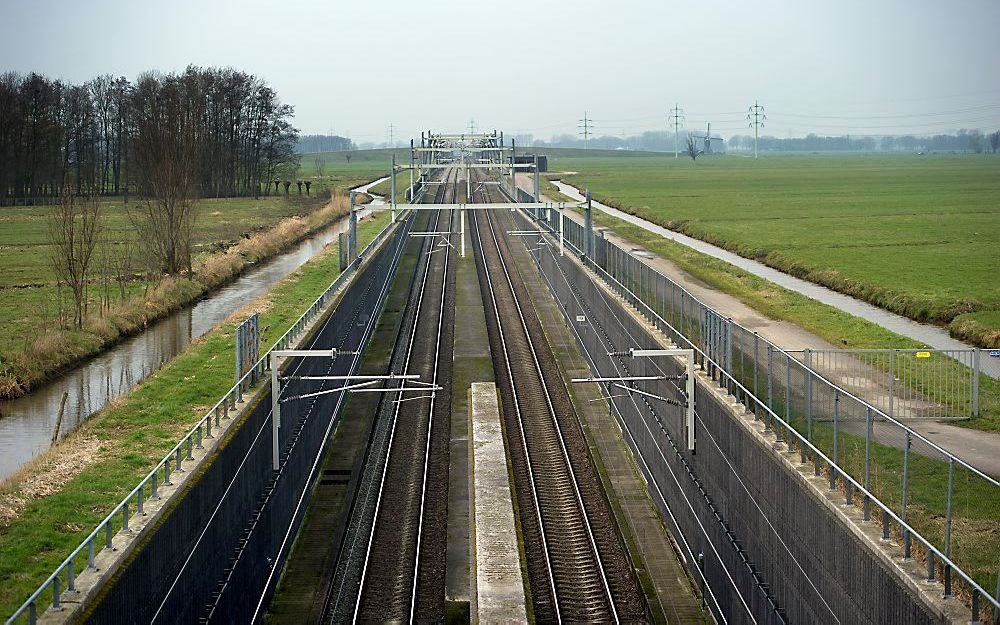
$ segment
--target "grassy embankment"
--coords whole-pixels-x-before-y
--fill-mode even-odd
[[[771,318],[789,321],[834,344],[852,348],[919,348],[925,345],[886,330],[871,322],[848,314],[776,285],[739,269],[727,263],[700,253],[651,233],[642,228],[608,216],[601,212],[595,211],[595,224],[611,228],[621,236],[670,260],[695,277],[711,286],[736,297],[749,306]],[[1000,384],[986,376],[980,376],[980,417],[960,422],[962,426],[991,431],[1000,431]],[[560,196],[555,186],[543,180],[543,193],[555,199],[569,199]],[[578,167],[580,159],[558,160],[556,170],[570,169],[566,162]],[[955,323],[959,323],[968,316],[977,318],[992,315],[989,311],[960,316]],[[582,184],[577,178],[552,173],[549,178],[562,177],[575,184]],[[644,162],[634,158],[620,157],[623,164]],[[624,166],[611,164],[608,171],[619,171]],[[958,366],[946,360],[944,366]],[[800,157],[809,160],[817,157]]]
[[[953,334],[987,347],[1000,347],[1000,285],[994,277],[1000,266],[1000,203],[1000,158],[980,155],[799,156],[768,156],[758,160],[735,157],[703,158],[696,163],[670,156],[647,157],[555,158],[549,169],[578,171],[566,181],[590,188],[596,199],[664,226],[707,241],[786,272],[845,293],[916,320],[950,325]]]
[[[195,255],[194,275],[189,278],[146,275],[140,251],[134,248],[130,277],[121,289],[117,283],[101,284],[99,264],[106,248],[108,257],[116,255],[135,234],[123,200],[111,198],[103,202],[104,231],[110,244],[98,248],[92,265],[92,283],[89,289],[89,316],[82,329],[59,328],[59,290],[52,266],[46,216],[53,208],[46,206],[4,208],[0,233],[0,318],[0,398],[20,395],[53,376],[66,367],[103,350],[123,337],[140,332],[148,323],[186,305],[233,278],[252,265],[277,254],[306,235],[345,215],[348,208],[342,199],[327,204],[327,198],[379,176],[380,169],[376,158],[368,153],[357,153],[350,164],[337,161],[338,154],[318,155],[329,159],[322,177],[305,165],[314,159],[303,159],[303,172],[316,181],[310,197],[300,196],[293,185],[290,195],[202,200],[194,237]],[[101,299],[111,302],[102,311]]]
[[[262,344],[269,346],[331,282],[338,272],[338,252],[335,243],[279,283],[267,294],[205,336],[109,408],[94,416],[43,456],[0,485],[0,615],[9,615],[139,480],[232,384],[233,334],[236,325],[251,312],[261,312],[261,327],[266,329]],[[362,222],[359,233],[360,245],[367,244],[388,221],[386,214]]]
[[[595,211],[594,222],[671,261],[693,276],[711,286],[736,297],[768,317],[790,321],[831,342],[860,347],[920,347],[918,343],[890,332],[874,324],[785,289],[724,262],[653,234],[642,228]],[[985,588],[990,589],[996,584],[995,560],[997,555],[993,531],[997,512],[993,488],[963,470],[958,470],[955,477],[953,558]],[[915,453],[911,457],[908,520],[919,531],[938,545],[943,544],[948,474],[947,464]],[[902,452],[894,447],[875,443],[872,448],[872,491],[883,501],[898,511],[901,500]],[[1000,431],[1000,386],[984,376],[981,380],[981,410],[984,416],[961,423],[978,429]],[[841,431],[839,437],[839,461],[853,476],[863,476],[864,456],[864,436]],[[829,423],[813,423],[811,441],[832,457],[833,428]],[[789,420],[796,430],[806,434],[808,428],[805,417],[793,410]],[[543,193],[555,200],[568,200],[547,180],[543,185]],[[784,415],[783,390],[778,389],[773,408],[777,414]],[[735,372],[747,387],[752,387],[753,370]],[[757,381],[766,386],[766,377]]]

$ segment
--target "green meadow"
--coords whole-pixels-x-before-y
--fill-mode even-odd
[[[0,394],[4,393],[3,379],[34,385],[68,363],[101,350],[109,343],[110,330],[95,331],[92,327],[60,332],[57,340],[37,342],[57,325],[59,314],[59,291],[52,261],[53,249],[49,242],[48,217],[53,209],[51,205],[0,207],[0,319]],[[311,180],[312,187],[308,196],[293,183],[287,196],[283,190],[256,198],[208,198],[200,200],[193,238],[196,260],[225,250],[237,242],[273,227],[287,217],[312,215],[325,204],[331,193],[345,193],[348,189],[382,176],[387,171],[390,150],[352,152],[350,163],[343,152],[302,155],[297,180]],[[136,236],[128,211],[139,209],[138,198],[131,197],[127,206],[121,196],[102,199],[102,232],[112,256]],[[139,251],[135,250],[131,276],[124,288],[124,299],[117,283],[108,285],[111,304],[143,308],[142,297],[156,286],[157,276],[148,276]],[[92,282],[89,291],[91,318],[97,317],[106,291],[100,279],[100,257],[103,251],[99,248],[92,263]],[[204,288],[182,281],[166,297],[171,309],[201,295]],[[247,259],[253,262],[261,261],[265,255]]]
[[[589,188],[596,199],[665,226],[712,243],[787,272],[862,299],[917,320],[952,325],[952,333],[985,346],[997,346],[1000,285],[995,276],[1000,268],[1000,157],[981,155],[765,155],[758,159],[735,156],[702,157],[696,161],[663,155],[621,153],[591,157],[563,156],[554,151],[549,167],[551,172],[579,172],[562,178],[576,186]]]

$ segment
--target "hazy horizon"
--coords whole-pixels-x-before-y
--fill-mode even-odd
[[[784,137],[811,133],[836,135],[921,134],[1000,126],[1000,83],[997,78],[1000,3],[967,0],[949,3],[891,1],[873,4],[853,0],[819,7],[768,1],[753,4],[721,3],[707,6],[676,3],[514,2],[504,6],[483,6],[449,0],[426,5],[394,1],[352,3],[301,0],[276,6],[263,1],[198,3],[187,0],[149,7],[117,0],[77,3],[62,1],[7,4],[7,35],[0,43],[0,71],[35,72],[79,84],[106,72],[134,79],[143,70],[180,71],[189,65],[236,67],[265,79],[296,112],[294,122],[303,134],[341,134],[361,143],[387,141],[390,122],[400,143],[426,130],[466,130],[473,119],[478,129],[497,129],[547,140],[555,134],[574,134],[585,111],[594,121],[593,134],[619,136],[666,129],[668,109],[676,102],[686,113],[685,129],[703,129],[708,122],[721,135],[748,134],[746,111],[758,99],[768,115],[762,134]]]

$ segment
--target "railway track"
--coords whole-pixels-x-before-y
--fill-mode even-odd
[[[447,515],[451,382],[454,312],[454,248],[448,235],[426,237],[419,254],[414,290],[408,306],[412,321],[400,335],[393,372],[419,375],[422,382],[439,385],[440,391],[385,393],[379,412],[380,425],[374,427],[368,457],[352,514],[351,530],[341,552],[337,575],[326,603],[325,621],[443,621]],[[456,170],[446,170],[434,202],[454,202]],[[435,211],[428,222],[430,232],[451,232],[454,211]]]
[[[512,261],[505,234],[510,216],[486,211],[472,211],[471,225],[478,272],[487,312],[487,324],[497,382],[500,390],[508,449],[514,474],[519,517],[525,550],[534,616],[539,621],[638,622],[646,619],[648,612],[629,559],[621,542],[571,401],[519,273]],[[483,185],[475,195],[479,201],[490,201],[490,191]]]

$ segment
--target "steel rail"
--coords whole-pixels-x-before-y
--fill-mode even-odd
[[[545,380],[534,343],[526,323],[522,304],[517,295],[507,262],[503,257],[492,216],[487,213],[487,221],[500,265],[511,293],[511,299],[518,313],[518,317],[530,351],[534,368],[544,392],[549,415],[555,428],[562,456],[569,475],[581,520],[586,532],[599,575],[603,592],[614,621],[619,622],[617,609],[603,565],[584,502],[580,490],[578,479],[571,463],[565,441],[565,436],[559,423],[548,385]],[[518,408],[517,414],[525,451],[526,463],[529,468],[529,472],[533,472],[520,410]],[[558,612],[559,597],[551,565],[551,558],[547,558],[555,606]],[[499,310],[496,304],[497,293],[487,271],[488,280],[499,324]],[[513,390],[515,383],[510,365],[510,356],[507,352],[505,343],[505,359]],[[485,261],[485,250],[481,244],[481,233],[477,226],[477,235],[480,240],[480,250]],[[540,523],[543,535],[546,531],[544,523]],[[536,489],[536,481],[531,479],[532,488]],[[537,503],[537,493],[532,493]],[[541,508],[537,510],[541,518]]]
[[[413,577],[411,589],[410,616],[410,623],[415,622],[415,614],[421,550],[428,470],[431,458],[431,446],[437,390],[431,392],[429,407],[422,480],[420,508],[415,549],[414,554]],[[432,384],[437,386],[442,332],[446,308],[446,300],[448,281],[448,274],[451,257],[451,253],[446,251],[443,270],[441,294],[439,305],[437,330],[436,334]],[[452,190],[453,200],[457,187],[458,169],[454,173],[454,180]],[[448,230],[450,233],[454,219],[453,211],[449,216]],[[447,197],[447,183],[444,188]],[[456,248],[451,244],[450,251]]]
[[[508,354],[505,337],[491,277],[488,271],[484,271],[490,292],[492,306],[496,320],[500,340],[505,357],[506,371],[510,380],[521,441],[521,445],[525,450],[525,458],[534,506],[536,519],[539,525],[545,566],[553,598],[553,604],[557,621],[561,621],[560,613],[547,538],[544,529],[545,525],[542,514],[530,458],[527,452],[527,441],[524,429],[520,405],[517,399],[517,392]],[[470,221],[475,222],[475,232],[479,244],[478,248],[483,257],[483,261],[485,266],[485,251],[483,247],[481,234],[479,230],[478,218],[473,216]]]
[[[884,502],[800,432],[738,380],[694,341],[665,319],[646,302],[603,267],[592,261],[583,261],[585,267],[643,315],[669,329],[682,345],[688,346],[701,356],[703,370],[714,367],[726,380],[734,396],[742,397],[742,403],[754,414],[763,413],[762,419],[769,419],[775,432],[782,427],[787,436],[795,439],[800,449],[813,456],[812,462],[817,466],[821,464],[838,475],[845,485],[881,510],[884,543],[890,540],[890,521],[898,526],[900,534],[907,534],[923,546],[945,570],[945,574],[954,573],[966,583],[973,595],[973,603],[977,604],[980,597],[988,603],[987,609],[1000,613],[1000,593],[992,594],[981,586],[943,551],[905,521],[904,517]],[[897,425],[910,433],[912,438],[921,440],[956,464],[994,485],[998,485],[997,480],[983,473],[880,410],[828,381],[813,369],[799,362],[802,367],[828,386],[839,390],[842,396],[852,398],[871,410],[873,416]],[[567,246],[573,249],[582,260],[582,250],[567,241]],[[703,306],[707,306],[681,287],[691,300]],[[542,223],[552,237],[559,236],[548,224]],[[787,353],[781,347],[773,346],[776,353]],[[529,215],[525,216],[533,222],[542,222]]]
[[[352,621],[359,622],[363,596],[368,582],[372,551],[386,484],[386,480],[392,460],[397,423],[403,402],[396,401],[392,416],[386,459],[382,468],[377,499],[368,538],[358,594],[355,599]],[[414,324],[408,340],[403,370],[404,375],[409,371],[414,352],[414,346],[418,332],[419,320],[424,310],[423,304],[432,262],[427,260],[424,266],[417,303],[414,315]],[[416,593],[415,589],[419,559],[419,538],[414,558],[413,581],[411,586],[410,619],[412,621]],[[434,368],[434,382],[436,385],[442,323],[439,318],[435,347]],[[422,525],[426,488],[422,488],[418,526]],[[433,408],[436,392],[432,392],[430,411],[428,422],[433,425]],[[426,480],[427,465],[430,459],[429,453],[425,453],[423,472]],[[441,306],[443,311],[446,281],[442,282]],[[442,216],[437,212],[433,229],[437,230]],[[438,191],[446,193],[447,185],[442,185]],[[426,452],[430,445],[429,428]],[[447,177],[451,177],[452,173],[448,172]],[[446,268],[448,258],[446,254]]]
[[[30,623],[35,623],[41,596],[48,590],[53,591],[52,609],[60,609],[61,574],[67,575],[67,590],[73,590],[75,577],[74,560],[86,553],[88,562],[85,570],[97,570],[93,563],[95,556],[104,549],[110,549],[114,523],[121,518],[124,525],[132,515],[129,506],[135,500],[137,510],[141,510],[141,502],[146,489],[152,489],[149,497],[155,497],[157,481],[161,473],[167,486],[172,464],[177,471],[187,458],[181,458],[185,450],[194,448],[194,441],[211,435],[213,428],[220,429],[220,416],[228,420],[230,407],[235,407],[242,396],[241,388],[264,370],[274,349],[283,349],[293,342],[341,287],[351,278],[372,250],[376,249],[396,225],[390,222],[330,284],[272,345],[223,396],[139,482],[96,526],[68,555],[6,621],[4,625],[12,625],[25,615]],[[97,545],[99,541],[104,542],[103,548]]]

